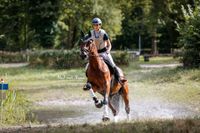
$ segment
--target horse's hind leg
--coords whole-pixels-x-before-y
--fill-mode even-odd
[[[130,110],[129,99],[128,94],[129,92],[127,83],[125,83],[122,91],[122,96],[125,103],[125,110],[127,114],[127,119],[130,120]]]
[[[111,98],[109,101],[109,106],[112,111],[114,118],[114,122],[117,122],[118,120],[118,115],[119,111],[114,108],[111,102]]]

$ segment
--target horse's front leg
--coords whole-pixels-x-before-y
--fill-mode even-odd
[[[103,102],[97,99],[97,97],[94,92],[92,86],[88,81],[85,88],[87,88],[84,90],[89,90],[91,97],[92,97],[96,107],[99,108],[101,108],[103,106]]]

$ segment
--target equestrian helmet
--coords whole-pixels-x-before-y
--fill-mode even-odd
[[[100,24],[101,26],[102,22],[101,19],[97,18],[94,18],[92,21],[93,24]]]

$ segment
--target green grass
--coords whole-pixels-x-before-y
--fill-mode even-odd
[[[32,114],[30,110],[31,102],[27,100],[27,98],[22,94],[18,92],[11,89],[12,90],[8,90],[0,93],[2,94],[1,97],[0,103],[1,103],[0,107],[1,109],[0,118],[1,118],[0,122],[0,126],[9,124],[10,125],[24,124],[28,122],[27,121],[33,122],[34,120],[33,114]]]
[[[129,80],[129,84],[132,89],[134,89],[134,91],[129,91],[132,93],[133,97],[137,97],[139,98],[141,96],[148,99],[150,95],[150,98],[155,97],[161,100],[167,101],[169,102],[181,104],[185,104],[191,107],[195,108],[200,111],[200,103],[197,101],[200,101],[200,70],[198,69],[193,69],[171,68],[163,68],[161,69],[153,69],[141,70],[143,69],[138,70],[134,70],[128,73],[127,76]]]
[[[200,129],[200,121],[198,120],[193,120],[179,121],[181,120],[173,121],[162,121],[156,120],[154,121],[135,122],[124,123],[120,123],[116,124],[115,123],[107,124],[101,124],[92,126],[87,124],[79,126],[67,126],[63,128],[54,128],[46,129],[47,132],[58,132],[63,133],[67,131],[69,132],[73,132],[92,133],[114,133],[112,132],[119,133],[132,133],[130,132],[139,133],[146,133],[164,132],[168,133],[172,132],[176,132],[176,133],[185,131],[186,132],[188,131],[192,133],[198,132]]]
[[[177,119],[179,120],[151,120],[141,121],[133,122],[135,121],[130,122],[112,123],[101,124],[91,125],[87,124],[77,125],[62,125],[62,124],[56,127],[50,126],[28,128],[16,129],[7,129],[6,132],[13,132],[30,133],[34,132],[41,133],[46,133],[44,132],[53,133],[58,133],[56,132],[63,133],[67,133],[65,132],[74,133],[189,133],[198,133],[200,130],[200,120],[198,119],[191,119],[181,120]]]

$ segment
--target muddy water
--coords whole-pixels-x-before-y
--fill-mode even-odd
[[[35,104],[40,107],[42,107],[42,109],[38,109],[34,111],[35,114],[40,122],[45,123],[49,123],[49,124],[53,123],[72,124],[81,124],[85,123],[94,124],[100,122],[102,117],[103,112],[103,108],[101,109],[97,109],[94,105],[92,100],[77,100],[71,101],[59,99],[56,100],[35,102]],[[184,118],[188,118],[196,116],[200,116],[200,111],[191,109],[187,106],[178,104],[162,102],[161,100],[137,100],[133,101],[132,99],[131,104],[131,118],[132,120],[153,119],[163,119]],[[126,120],[126,114],[124,109],[124,105],[121,101],[121,107],[119,116],[119,120]],[[113,121],[113,117],[111,112],[110,110],[110,115],[111,121]]]

